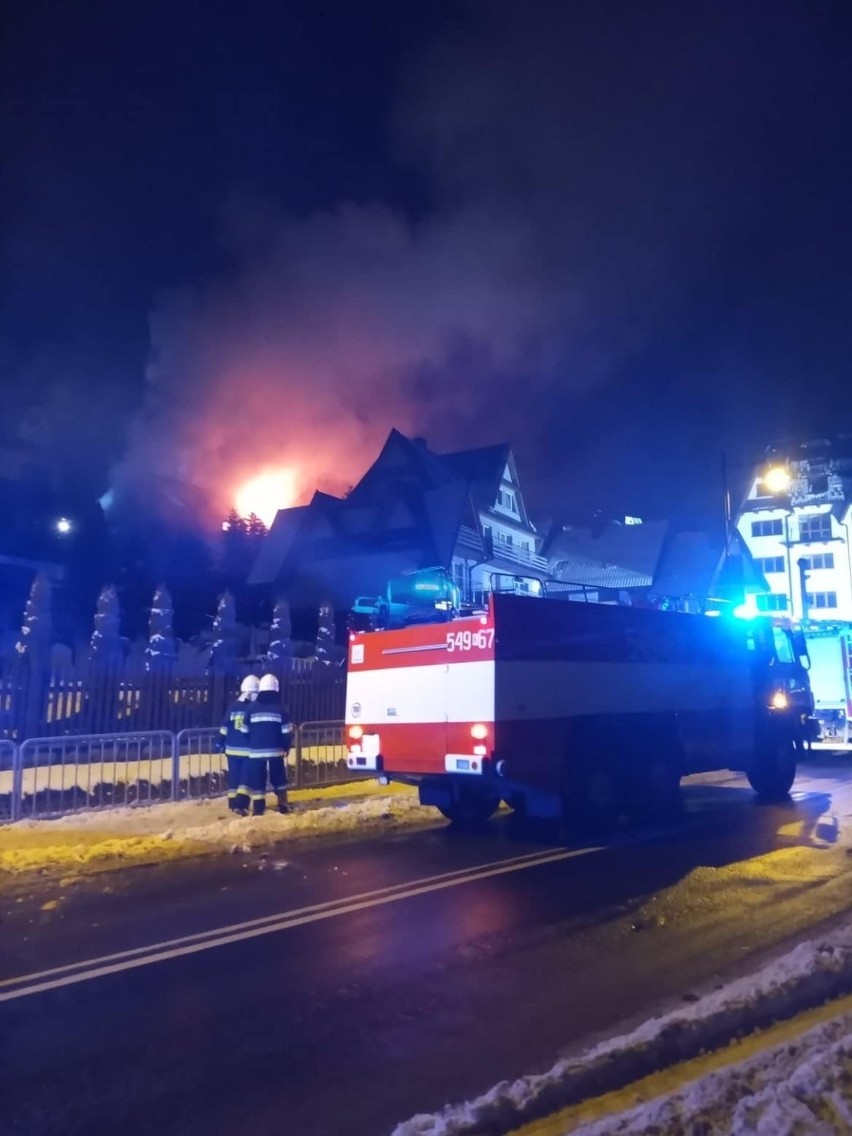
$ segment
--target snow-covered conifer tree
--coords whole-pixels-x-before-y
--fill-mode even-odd
[[[282,597],[276,601],[273,613],[267,657],[269,663],[275,670],[283,670],[288,666],[292,653],[292,644],[291,640],[292,630],[289,605],[287,600]]]
[[[318,628],[315,653],[318,661],[328,664],[332,663],[334,655],[336,639],[335,626],[335,617],[333,605],[327,600],[320,604],[318,615]]]
[[[50,581],[44,573],[38,573],[34,579],[24,613],[23,623],[16,646],[16,651],[19,657],[40,666],[44,666],[48,662],[52,636],[52,590]]]
[[[155,590],[149,619],[149,641],[145,651],[146,667],[149,671],[166,669],[171,666],[177,656],[177,649],[173,631],[173,607],[171,595],[167,587],[163,583]]]
[[[211,654],[210,664],[213,669],[229,673],[236,668],[238,649],[238,632],[236,620],[234,596],[226,590],[219,598],[217,612],[213,622],[213,629],[215,636]]]
[[[105,666],[115,666],[120,662],[123,656],[120,634],[120,625],[121,617],[118,597],[115,587],[111,584],[103,587],[98,597],[92,637],[90,647],[90,657],[92,662]]]

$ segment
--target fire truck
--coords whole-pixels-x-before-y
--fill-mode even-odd
[[[804,636],[810,660],[809,676],[815,704],[814,714],[818,723],[822,740],[849,742],[852,729],[852,625],[847,623],[811,622],[800,625],[799,629]]]
[[[353,770],[374,772],[383,780],[416,784],[422,804],[433,805],[454,822],[471,823],[486,821],[503,802],[529,816],[560,817],[583,830],[604,831],[623,814],[661,818],[678,809],[683,775],[725,769],[744,771],[759,798],[778,799],[789,794],[807,729],[801,706],[812,707],[802,637],[765,619],[742,620],[582,602],[538,595],[491,594],[486,610],[456,620],[350,633],[346,697],[347,765]]]

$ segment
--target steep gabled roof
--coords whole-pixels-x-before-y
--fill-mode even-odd
[[[248,581],[266,585],[296,572],[301,578],[330,578],[335,572],[363,585],[394,567],[394,571],[440,564],[449,567],[463,523],[478,533],[475,507],[488,508],[494,503],[503,471],[512,458],[508,444],[441,456],[430,451],[422,440],[410,439],[395,429],[391,431],[379,455],[347,497],[340,499],[316,492],[309,506],[279,511]]]
[[[441,460],[468,484],[475,508],[481,511],[493,508],[505,468],[509,466],[512,472],[518,494],[522,517],[526,517],[514,467],[514,462],[509,444],[502,444],[441,455]]]
[[[301,528],[308,515],[310,506],[299,506],[289,509],[279,510],[266,537],[262,540],[258,554],[247,581],[249,585],[266,585],[274,583],[295,542]]]
[[[600,586],[625,588],[651,585],[660,557],[668,529],[668,521],[660,521],[639,525],[607,524],[596,530],[589,528],[572,528],[556,532],[549,540],[544,553],[557,572],[560,579]],[[564,564],[577,573],[584,564],[595,579],[572,579],[559,564]],[[614,578],[619,572],[621,580],[632,579],[631,583],[602,583],[605,576]]]

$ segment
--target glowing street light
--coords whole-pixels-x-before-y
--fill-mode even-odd
[[[55,524],[55,528],[57,533],[64,536],[70,534],[73,530],[73,524],[67,517],[60,517]]]
[[[786,466],[780,465],[776,465],[769,468],[763,476],[762,479],[764,485],[770,494],[779,496],[783,495],[789,490],[792,479],[790,471]]]

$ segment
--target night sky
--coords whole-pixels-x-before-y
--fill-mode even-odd
[[[776,438],[850,431],[852,208],[852,6],[848,2],[624,3],[250,3],[52,4],[32,0],[7,6],[0,30],[3,105],[0,195],[0,356],[6,431],[19,430],[83,473],[96,491],[150,489],[152,475],[198,485],[214,510],[226,508],[240,482],[265,466],[292,469],[297,489],[342,489],[360,474],[392,424],[426,437],[436,450],[510,440],[537,512],[573,518],[589,512],[719,516],[719,454],[750,459]]]

